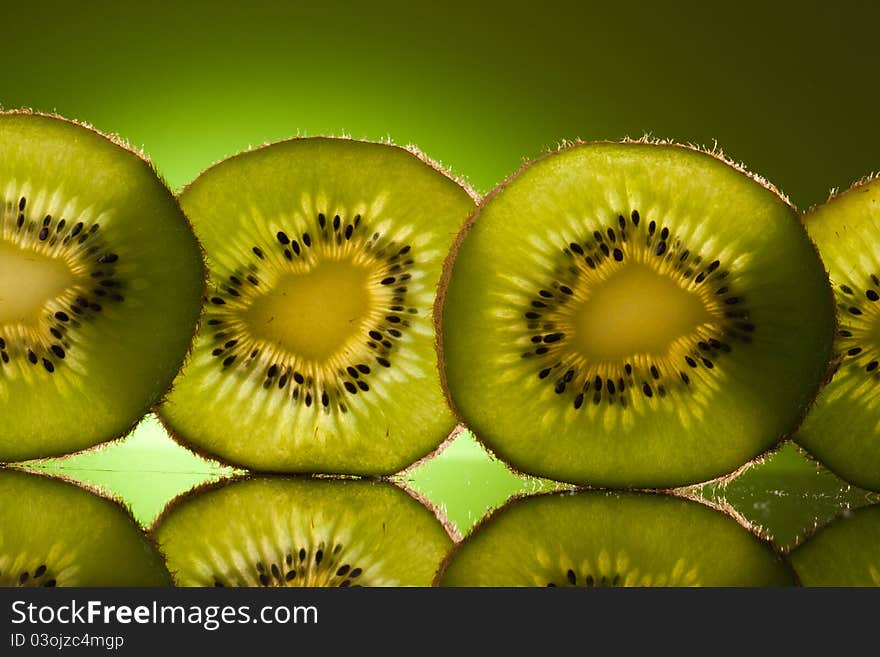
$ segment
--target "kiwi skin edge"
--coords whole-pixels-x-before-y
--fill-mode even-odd
[[[161,183],[168,191],[174,205],[183,219],[186,227],[198,248],[200,259],[202,287],[201,304],[202,308],[208,292],[208,274],[204,250],[194,231],[193,226],[179,204],[178,196],[172,193],[169,185],[146,153],[132,146],[129,142],[118,135],[104,132],[85,122],[67,118],[56,113],[45,113],[26,108],[7,110],[0,109],[0,116],[9,115],[35,116],[59,120],[82,128],[94,133],[135,156]],[[128,428],[93,445],[77,451],[50,455],[32,460],[36,462],[61,456],[86,454],[116,442],[130,435],[146,416],[161,402],[172,388],[174,377],[164,389],[160,391],[139,416]],[[178,372],[189,357],[192,350],[200,321],[198,319],[190,334],[187,349],[175,367]],[[203,314],[199,308],[199,317]],[[0,461],[0,467],[5,464]]]
[[[525,474],[495,452],[484,438],[468,426],[468,422],[456,405],[448,385],[446,370],[443,324],[443,310],[449,285],[457,256],[462,244],[485,206],[531,166],[564,151],[591,144],[617,145],[622,144],[652,144],[678,147],[713,157],[751,179],[773,194],[791,209],[803,227],[803,216],[787,195],[766,179],[750,171],[742,164],[731,159],[717,148],[710,149],[692,144],[683,144],[673,140],[652,138],[646,135],[638,139],[625,138],[619,142],[604,140],[587,141],[577,138],[573,140],[563,140],[556,149],[548,149],[538,157],[525,161],[481,200],[456,237],[444,262],[434,308],[433,319],[435,327],[435,337],[441,386],[450,409],[461,425],[467,428],[483,448],[495,459],[505,463],[510,471],[520,475]],[[823,389],[831,379],[842,359],[833,356],[826,366],[826,372],[814,395],[803,407],[799,418],[790,432],[776,437],[773,444],[732,472],[737,472],[761,460],[779,448],[783,442],[792,437],[801,425]],[[830,283],[829,271],[821,258],[816,243],[807,235],[807,240],[822,265],[825,277],[829,304],[834,309],[834,293]],[[833,318],[832,335],[836,335],[838,323],[836,311]],[[621,487],[616,490],[665,490],[661,489],[641,489],[637,487]],[[731,473],[708,480],[713,481],[730,477]],[[694,483],[680,488],[687,488],[702,484]]]

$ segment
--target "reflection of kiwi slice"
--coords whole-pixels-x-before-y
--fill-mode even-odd
[[[56,118],[24,113],[0,113],[0,461],[15,461],[76,451],[126,433],[168,387],[188,348],[199,311],[204,275],[198,244],[172,196],[143,157],[88,128]]]
[[[791,553],[791,561],[801,581],[804,586],[880,586],[880,504],[853,511],[847,511],[844,515],[821,528]]]
[[[166,510],[153,531],[178,586],[331,587],[368,586],[427,586],[453,543],[443,524],[425,506],[395,485],[379,481],[262,477],[221,484],[186,496]]]
[[[442,323],[448,393],[463,418],[497,455],[527,473],[573,482],[610,486],[672,486],[701,481],[730,472],[795,429],[826,372],[835,320],[826,273],[793,210],[771,189],[715,156],[670,144],[578,144],[529,165],[490,197],[462,237],[450,269]]]
[[[880,490],[880,178],[857,185],[807,214],[805,224],[829,270],[837,304],[839,325],[834,347],[835,355],[841,359],[834,377],[819,396],[796,437],[797,441],[836,474],[864,488]]]
[[[442,586],[569,586],[592,587],[643,586],[758,586],[795,584],[791,569],[778,554],[732,518],[701,503],[664,494],[595,492],[544,494],[515,500],[485,519],[449,557],[437,579]]]
[[[192,356],[160,413],[178,439],[219,458],[257,470],[357,474],[388,474],[399,470],[435,448],[456,424],[445,404],[437,372],[432,310],[443,261],[455,234],[475,205],[464,188],[412,152],[388,145],[340,139],[293,139],[231,158],[204,173],[182,194],[181,201],[207,251],[211,283],[208,305]]]
[[[0,469],[0,587],[100,586],[168,586],[171,582],[161,557],[127,512],[116,503],[65,481],[19,471]]]

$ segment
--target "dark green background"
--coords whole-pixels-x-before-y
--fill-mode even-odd
[[[870,2],[798,3],[558,3],[493,3],[323,2],[318,6],[259,1],[240,3],[222,1],[173,3],[69,2],[1,3],[0,105],[58,112],[121,135],[147,153],[175,191],[210,164],[243,148],[294,135],[338,134],[416,144],[485,193],[528,159],[567,139],[616,139],[649,135],[723,148],[727,154],[777,184],[801,209],[823,201],[829,192],[880,167],[876,41],[880,22],[880,8]],[[129,445],[60,465],[127,497],[141,520],[148,521],[166,497],[205,477],[208,467],[171,447],[154,425],[147,425]],[[463,439],[415,479],[465,530],[486,507],[525,485],[485,457],[473,443]],[[805,476],[815,474],[791,449],[776,461]],[[779,532],[797,533],[789,512],[780,517]]]

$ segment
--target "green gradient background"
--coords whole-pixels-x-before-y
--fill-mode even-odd
[[[876,38],[880,7],[868,2],[802,3],[657,3],[491,3],[323,2],[320,7],[258,0],[247,2],[128,3],[106,2],[14,4],[3,0],[0,102],[4,108],[30,107],[83,120],[141,146],[176,191],[208,165],[249,146],[296,135],[338,134],[416,144],[485,193],[528,159],[566,139],[618,139],[646,134],[723,148],[726,153],[779,185],[801,209],[823,201],[831,187],[843,186],[880,167]],[[44,467],[66,470],[123,495],[143,522],[149,521],[167,497],[218,471],[173,447],[150,422],[123,446]],[[485,508],[514,491],[540,485],[515,479],[466,437],[413,475],[415,485],[443,504],[462,529],[467,529]],[[772,490],[809,491],[817,471],[790,448],[776,458],[766,486],[742,503],[742,513],[760,520]],[[763,523],[790,537],[813,523],[797,507]],[[841,499],[860,501],[865,497],[836,483],[812,501],[834,499],[811,519],[833,513]]]

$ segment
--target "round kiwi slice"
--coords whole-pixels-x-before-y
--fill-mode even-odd
[[[443,522],[407,492],[387,482],[350,479],[316,479],[284,477],[257,477],[208,487],[171,504],[152,530],[176,582],[179,586],[279,587],[428,586],[453,543]]]
[[[224,461],[259,471],[378,475],[395,473],[436,448],[456,425],[439,383],[432,312],[442,264],[457,231],[476,205],[463,186],[414,152],[390,145],[329,138],[293,139],[235,156],[204,172],[179,198],[206,250],[210,271],[209,298],[193,353],[160,412],[173,435],[184,444]]]
[[[0,587],[107,586],[171,586],[171,581],[161,556],[124,508],[115,502],[66,481],[20,471],[0,468],[0,567]]]
[[[523,472],[565,481],[612,487],[669,487],[708,480],[731,471],[766,450],[795,429],[826,373],[833,335],[834,313],[827,275],[795,212],[773,189],[712,154],[685,147],[654,143],[574,144],[527,166],[490,196],[461,235],[449,264],[441,330],[447,390],[461,417],[495,454]]]
[[[838,367],[832,379],[819,396],[794,439],[831,470],[848,481],[864,488],[880,491],[880,351],[880,178],[861,182],[805,215],[805,225],[829,270],[837,306],[839,323],[833,352],[838,361]]]
[[[880,587],[880,505],[874,505],[853,511],[847,511],[840,517],[819,529],[792,552],[790,558],[803,586],[860,586]]]
[[[54,117],[17,112],[0,114],[0,463],[72,452],[126,434],[166,390],[178,370],[192,338],[201,303],[204,275],[199,246],[176,202],[145,159],[110,138],[84,126]]]
[[[664,494],[588,491],[544,494],[515,499],[483,521],[448,557],[437,577],[440,586],[573,586],[577,587],[674,586],[780,586],[795,584],[794,574],[784,558],[731,517],[702,503]]]

